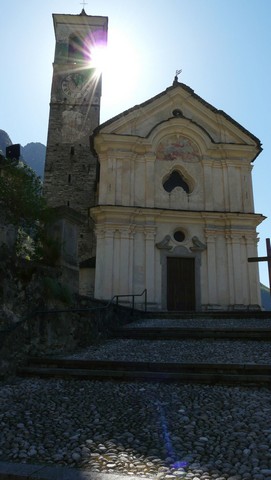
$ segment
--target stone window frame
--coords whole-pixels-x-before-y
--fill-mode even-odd
[[[195,311],[201,311],[201,289],[200,285],[201,253],[200,251],[192,252],[183,246],[177,246],[169,252],[168,250],[160,250],[161,277],[161,302],[162,310],[167,310],[167,257],[187,257],[195,259]]]

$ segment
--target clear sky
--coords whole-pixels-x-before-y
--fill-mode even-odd
[[[261,140],[264,150],[254,163],[253,175],[255,211],[269,217],[259,227],[259,255],[265,255],[265,238],[271,237],[271,126],[271,0],[89,0],[85,7],[87,15],[109,16],[109,31],[110,67],[103,73],[103,91],[101,111],[101,122],[158,94],[171,85],[176,69],[183,69],[178,80],[189,86],[201,97],[217,108],[224,111]],[[1,43],[0,102],[0,129],[7,131],[13,143],[25,144],[32,141],[46,143],[47,137],[49,103],[55,40],[51,13],[80,14],[83,0],[0,0],[0,16],[1,20],[0,39]],[[263,263],[260,267],[261,282],[268,284],[267,265]]]

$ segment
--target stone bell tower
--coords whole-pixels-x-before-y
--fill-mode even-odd
[[[50,206],[57,207],[65,205],[72,208],[82,215],[85,220],[80,230],[79,247],[79,257],[80,261],[87,259],[94,255],[95,249],[94,235],[91,220],[88,216],[88,208],[95,205],[96,193],[97,159],[92,153],[89,139],[93,129],[99,125],[101,89],[101,75],[97,70],[93,61],[96,50],[106,47],[108,21],[107,17],[93,16],[86,15],[84,8],[80,15],[53,14],[54,27],[56,40],[51,96],[46,159],[44,181],[44,193]]]

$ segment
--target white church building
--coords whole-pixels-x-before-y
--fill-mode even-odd
[[[100,166],[97,205],[89,210],[95,225],[96,243],[95,298],[108,299],[118,294],[138,294],[147,288],[148,308],[152,310],[206,311],[211,310],[258,309],[261,305],[258,264],[248,262],[248,258],[257,256],[257,227],[265,217],[254,212],[252,181],[252,163],[261,151],[260,141],[225,113],[206,102],[175,77],[173,85],[158,95],[142,104],[124,112],[96,128],[93,139]]]
[[[44,193],[50,206],[66,208],[83,220],[79,232],[80,293],[108,301],[115,295],[132,295],[147,290],[148,308],[154,310],[204,311],[209,310],[259,309],[261,304],[258,263],[249,263],[248,258],[257,256],[257,226],[266,218],[254,211],[252,180],[252,164],[261,151],[260,141],[225,113],[209,104],[175,77],[173,85],[149,100],[124,112],[100,125],[101,77],[95,75],[95,66],[91,62],[92,51],[98,45],[106,45],[108,18],[87,15],[84,9],[79,15],[53,14],[56,41],[51,94],[47,149],[44,182]],[[138,297],[138,308],[143,300]]]

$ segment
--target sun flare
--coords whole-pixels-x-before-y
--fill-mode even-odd
[[[129,38],[116,31],[111,34],[111,36],[107,47],[101,46],[96,46],[91,53],[91,64],[96,71],[96,76],[99,77],[102,73],[103,77],[103,95],[111,98],[110,102],[114,102],[117,93],[121,93],[122,96],[126,96],[135,88],[138,77],[139,67],[139,54],[135,47],[129,42]]]

